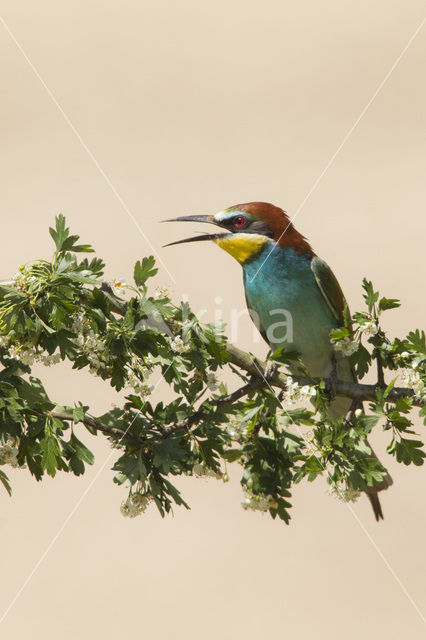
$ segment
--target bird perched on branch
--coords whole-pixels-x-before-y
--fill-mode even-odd
[[[298,232],[285,212],[272,204],[261,202],[252,202],[233,206],[215,215],[195,215],[179,217],[168,221],[206,222],[220,227],[224,231],[187,238],[170,244],[177,244],[198,241],[212,241],[231,255],[242,265],[246,299],[251,315],[262,335],[273,350],[280,348],[299,353],[303,363],[313,377],[327,378],[336,374],[338,379],[357,382],[348,356],[334,351],[330,339],[330,331],[345,324],[346,304],[340,285],[328,265],[315,254],[306,238]],[[367,491],[377,521],[384,518],[377,492],[388,488],[392,483],[392,478],[388,475]],[[349,398],[337,397],[330,404],[328,414],[332,420],[346,415],[352,406]],[[297,364],[292,364],[289,369],[294,373],[298,373]]]

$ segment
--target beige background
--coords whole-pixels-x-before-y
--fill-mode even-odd
[[[244,304],[239,266],[217,248],[194,245],[161,250],[161,245],[199,228],[157,225],[162,218],[190,213],[212,213],[237,202],[267,199],[294,213],[423,18],[424,3],[386,0],[331,1],[163,0],[2,2],[0,13],[176,280],[172,283],[164,267],[156,281],[170,288],[175,299],[187,292],[194,309],[207,308],[212,318],[220,295],[225,317]],[[386,521],[376,526],[366,499],[353,507],[361,526],[345,506],[327,495],[325,482],[296,487],[291,527],[242,510],[237,468],[230,484],[191,480],[179,482],[192,507],[162,521],[154,510],[133,521],[122,518],[118,509],[124,493],[112,485],[110,450],[99,438],[93,444],[97,464],[81,479],[63,476],[37,484],[24,472],[13,472],[14,498],[1,494],[1,610],[7,607],[65,521],[66,526],[14,605],[0,629],[2,639],[84,639],[125,637],[195,639],[282,637],[334,639],[424,638],[424,624],[379,554],[383,554],[409,594],[425,613],[425,470],[399,467],[383,452],[388,438],[378,432],[373,439],[395,478],[395,486],[382,498]],[[336,271],[353,309],[361,307],[360,279],[366,274],[384,294],[400,297],[404,307],[388,314],[386,327],[396,336],[424,323],[424,144],[425,107],[424,66],[426,32],[423,28],[297,217],[297,226]],[[76,231],[108,260],[108,275],[130,279],[133,261],[152,251],[6,31],[0,23],[0,87],[2,248],[0,276],[7,279],[27,259],[50,256],[53,247],[46,229],[61,210]],[[64,367],[61,373],[44,371],[50,393],[61,403],[81,399],[100,412],[115,402],[115,394],[86,374],[74,376]],[[252,349],[252,328],[244,319],[238,341],[243,348]],[[166,388],[160,385],[155,396],[164,396]]]

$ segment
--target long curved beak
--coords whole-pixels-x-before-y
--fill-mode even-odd
[[[191,215],[189,216],[184,216],[176,218],[165,220],[161,222],[174,222],[178,221],[191,222],[198,222],[214,224],[218,224],[214,217],[210,215]],[[172,242],[163,246],[165,247],[184,243],[200,241],[214,240],[221,236],[226,235],[226,233],[220,233],[210,234],[206,233],[198,236],[189,237],[182,240]]]
[[[162,222],[188,221],[189,222],[199,222],[217,224],[214,216],[210,215],[190,215],[188,216],[183,216],[175,218],[163,220]]]

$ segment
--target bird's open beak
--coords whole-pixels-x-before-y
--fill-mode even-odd
[[[161,222],[172,222],[179,221],[194,222],[198,222],[214,224],[218,224],[214,217],[209,215],[192,215],[190,216],[184,216],[172,219],[165,220]],[[225,233],[221,233],[209,234],[207,233],[202,235],[190,237],[185,239],[169,243],[165,245],[165,247],[179,244],[184,243],[209,240],[214,240],[223,235],[228,235]]]

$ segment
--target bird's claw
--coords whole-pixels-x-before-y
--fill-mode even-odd
[[[350,427],[356,410],[359,406],[361,404],[359,398],[353,398],[350,407],[344,419],[344,424],[346,427]]]
[[[280,366],[276,363],[272,361],[268,361],[265,368],[263,376],[269,384],[277,371],[279,367]]]

